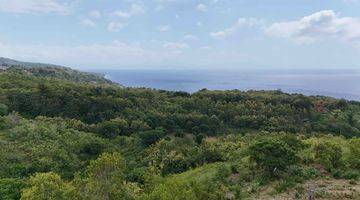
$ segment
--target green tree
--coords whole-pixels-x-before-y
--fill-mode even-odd
[[[4,116],[4,115],[8,114],[8,107],[4,104],[0,103],[0,116]]]
[[[265,170],[268,174],[273,176],[277,174],[278,171],[282,171],[287,169],[287,167],[298,162],[297,152],[298,150],[297,148],[293,148],[288,144],[286,142],[279,139],[275,137],[267,137],[265,138],[261,138],[257,140],[252,144],[250,145],[248,150],[251,160],[255,161],[256,164],[261,168]]]
[[[315,154],[315,158],[320,164],[324,165],[327,169],[327,170],[331,170],[340,166],[341,165],[342,149],[340,145],[334,141],[331,141],[328,140],[324,141],[320,141],[314,148]]]
[[[151,145],[155,143],[161,139],[163,136],[164,138],[165,133],[163,129],[158,129],[154,130],[146,131],[140,133],[139,135],[141,139],[143,144],[147,146]]]
[[[108,200],[129,199],[133,199],[139,189],[133,184],[126,184],[124,181],[124,176],[125,162],[122,156],[118,153],[103,153],[98,159],[91,162],[86,171],[86,177],[83,181],[84,185],[80,187],[81,194],[82,198],[86,199],[95,200]]]
[[[355,169],[360,169],[360,138],[354,138],[350,140],[349,143],[350,154],[349,161],[348,161],[351,167]]]
[[[4,179],[0,179],[0,199],[5,200],[9,200],[20,199],[21,195],[21,191],[26,185],[24,180],[15,178],[6,178]]]
[[[155,167],[160,171],[162,175],[166,175],[176,173],[180,173],[185,171],[191,167],[191,166],[195,166],[199,155],[198,148],[196,148],[195,144],[192,140],[185,138],[175,138],[171,140],[165,140],[163,139],[153,145],[148,149],[150,161],[151,165]]]
[[[123,119],[118,118],[112,120],[103,122],[99,124],[98,125],[98,132],[103,136],[108,138],[112,138],[117,136],[119,135],[123,135],[127,132],[128,126],[128,125],[127,121]]]
[[[78,195],[77,195],[75,187],[70,184],[63,181],[60,176],[52,172],[47,173],[40,173],[36,174],[29,179],[29,183],[30,187],[23,190],[21,197],[21,200],[48,200],[52,199],[61,200],[67,200],[71,199],[74,200],[78,199]]]

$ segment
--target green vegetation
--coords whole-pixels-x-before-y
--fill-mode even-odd
[[[297,94],[290,95],[279,91],[209,91],[205,89],[193,94],[146,89],[123,88],[108,82],[69,78],[62,74],[55,75],[39,72],[26,73],[18,68],[0,72],[0,199],[22,199],[26,200],[57,199],[131,199],[148,200],[193,199],[197,200],[218,199],[260,199],[292,192],[297,199],[308,195],[309,181],[317,182],[320,189],[322,180],[333,181],[334,186],[341,181],[347,181],[352,189],[346,190],[344,198],[356,198],[359,192],[360,166],[360,103],[318,96],[309,97]],[[316,195],[331,199],[331,193],[318,189]]]
[[[29,74],[38,77],[42,77],[53,78],[57,79],[83,83],[88,82],[100,84],[115,84],[110,81],[104,78],[102,75],[94,73],[81,72],[70,68],[49,64],[38,63],[22,62],[5,58],[0,57],[0,66],[5,67],[6,71],[18,73]]]

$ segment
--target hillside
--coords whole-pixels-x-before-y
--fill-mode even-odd
[[[0,73],[2,68],[3,72],[4,70],[22,73],[26,73],[38,77],[54,78],[64,80],[76,82],[89,82],[101,84],[114,84],[109,80],[105,79],[103,75],[94,73],[83,72],[71,69],[71,68],[60,66],[49,64],[38,63],[24,62],[14,60],[0,57]]]
[[[278,91],[211,91],[204,89],[193,94],[159,90],[120,87],[114,84],[102,84],[90,80],[48,75],[35,71],[46,67],[29,67],[36,72],[25,73],[29,66],[11,66],[0,73],[0,199],[21,199],[25,200],[44,199],[94,199],[175,200],[260,199],[305,199],[310,196],[320,199],[360,199],[360,102],[326,97],[289,94]],[[50,69],[58,69],[55,65]]]

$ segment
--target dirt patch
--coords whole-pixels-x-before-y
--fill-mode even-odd
[[[360,185],[359,181],[351,183],[349,180],[335,179],[328,180],[324,179],[316,180],[308,181],[303,184],[300,184],[286,192],[279,194],[274,194],[274,190],[270,187],[260,191],[259,195],[255,197],[249,198],[250,199],[273,200],[305,200],[309,199],[309,195],[313,195],[313,200],[345,200],[349,199],[356,200],[360,200]]]

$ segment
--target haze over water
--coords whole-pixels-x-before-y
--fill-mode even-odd
[[[196,92],[201,89],[206,88],[210,90],[230,90],[234,89],[245,90],[274,90],[279,89],[285,92],[294,93],[301,93],[307,95],[323,95],[338,98],[343,98],[351,100],[360,100],[360,72],[353,70],[273,70],[269,71],[229,70],[108,70],[103,72],[108,79],[121,84],[127,87],[143,87],[167,90],[176,91]]]

